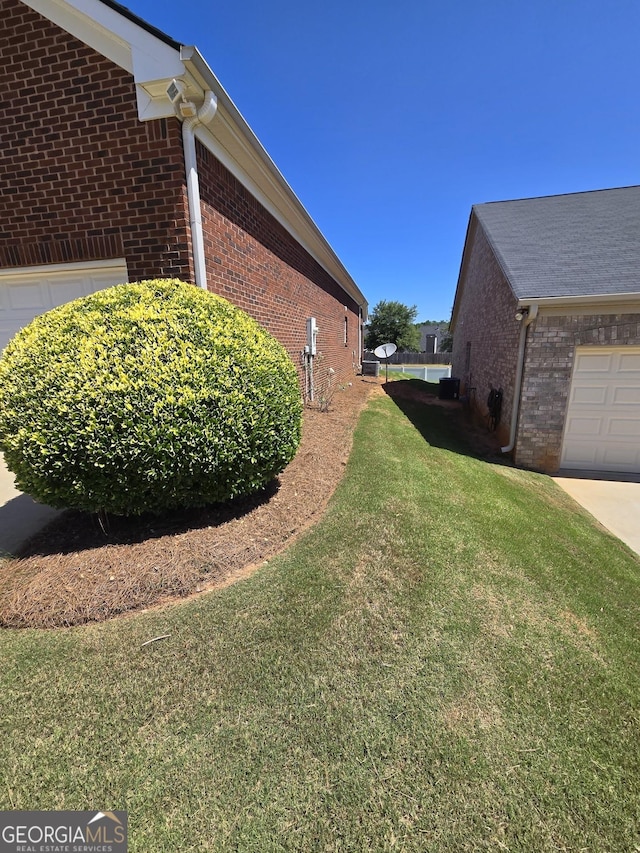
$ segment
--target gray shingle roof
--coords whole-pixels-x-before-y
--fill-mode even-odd
[[[640,186],[474,205],[473,209],[507,276],[517,298],[538,297],[584,296],[617,293],[640,294]]]

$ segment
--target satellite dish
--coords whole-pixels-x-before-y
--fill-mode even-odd
[[[387,359],[395,353],[397,349],[397,347],[395,343],[390,342],[379,346],[374,350],[375,357],[382,359]],[[388,361],[386,364],[386,371],[385,382],[389,381],[388,380]]]
[[[379,358],[388,358],[396,352],[397,348],[396,344],[392,343],[387,343],[377,347],[374,351],[374,354]]]

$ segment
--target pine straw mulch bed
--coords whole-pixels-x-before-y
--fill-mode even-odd
[[[446,410],[448,429],[466,443],[471,453],[493,461],[500,461],[499,441],[484,426],[471,423],[458,402],[439,399],[408,381],[394,381],[383,387],[382,379],[356,377],[351,384],[335,394],[329,412],[305,409],[302,441],[296,457],[269,488],[259,496],[219,506],[137,519],[111,518],[106,532],[91,514],[69,511],[61,514],[26,544],[18,558],[0,561],[0,627],[56,628],[101,621],[127,612],[140,610],[229,584],[248,575],[269,558],[282,551],[299,534],[319,520],[344,471],[358,417],[370,394],[386,392],[402,407],[404,400],[438,406]]]
[[[319,519],[341,477],[349,455],[354,427],[371,390],[378,389],[379,381],[354,377],[351,385],[335,393],[328,413],[309,408],[304,411],[302,442],[295,458],[263,494],[223,505],[142,518],[110,518],[107,530],[103,530],[94,515],[73,511],[62,513],[25,545],[18,557],[0,562],[0,625],[4,627],[61,627],[105,620],[128,611],[139,610],[227,584],[250,573],[260,564],[282,550],[297,535]]]

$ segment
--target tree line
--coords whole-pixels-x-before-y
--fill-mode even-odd
[[[428,320],[421,323],[416,323],[417,313],[417,306],[408,306],[398,301],[388,300],[381,300],[375,305],[370,315],[365,336],[365,349],[372,350],[385,343],[395,343],[399,351],[420,351],[421,337],[421,325],[432,325],[440,327],[445,333],[439,344],[439,351],[451,352],[452,339],[449,333],[449,322],[444,320],[440,321],[432,321]]]

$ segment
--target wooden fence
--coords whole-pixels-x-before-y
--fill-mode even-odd
[[[379,361],[382,363],[411,365],[409,364],[426,365],[440,364],[447,365],[451,363],[451,353],[439,353],[431,354],[415,352],[398,352],[386,359],[380,359],[371,351],[365,350],[363,361]]]

